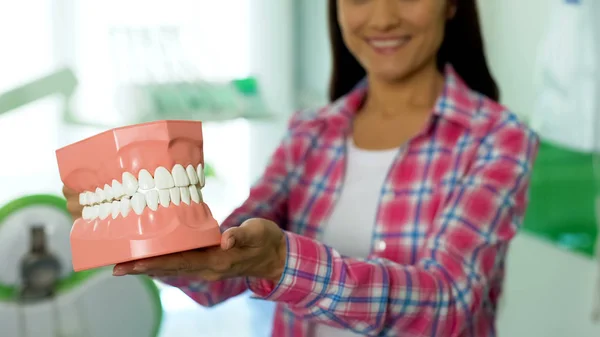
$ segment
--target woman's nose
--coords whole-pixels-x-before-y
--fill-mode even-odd
[[[379,30],[389,30],[396,27],[399,24],[400,20],[399,16],[397,14],[397,0],[373,0],[372,3],[371,19],[370,21],[372,28]]]

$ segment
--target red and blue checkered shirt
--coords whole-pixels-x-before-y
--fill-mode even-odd
[[[299,112],[292,117],[287,134],[275,152],[262,177],[252,188],[248,198],[222,225],[223,229],[241,224],[246,219],[256,217],[271,219],[284,228],[288,246],[286,266],[279,284],[263,280],[238,278],[215,282],[205,282],[188,278],[171,279],[166,281],[181,289],[200,304],[210,306],[250,289],[255,296],[278,303],[272,332],[275,337],[310,337],[315,323],[349,329],[368,336],[455,337],[472,337],[495,336],[496,309],[502,286],[506,253],[510,242],[521,226],[526,206],[529,181],[539,142],[535,134],[501,105],[469,89],[450,65],[445,69],[445,86],[435,105],[429,125],[397,153],[381,191],[370,256],[365,259],[339,255],[337,251],[319,242],[323,225],[334,208],[344,183],[346,138],[351,135],[351,122],[366,94],[366,85],[360,85],[346,96],[323,108]]]

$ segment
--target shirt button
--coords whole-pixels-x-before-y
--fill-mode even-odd
[[[375,244],[375,251],[379,253],[384,251],[386,248],[386,242],[382,240],[377,240]]]

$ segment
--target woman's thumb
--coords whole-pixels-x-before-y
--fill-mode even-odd
[[[235,227],[227,230],[222,234],[221,247],[223,250],[227,250],[231,249],[236,246],[241,246],[245,240],[244,228],[240,227]]]

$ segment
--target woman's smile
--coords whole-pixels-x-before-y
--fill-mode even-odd
[[[366,43],[378,54],[389,55],[397,52],[408,44],[411,40],[411,35],[400,35],[398,36],[390,36],[386,37],[382,36],[370,37],[365,39]]]

